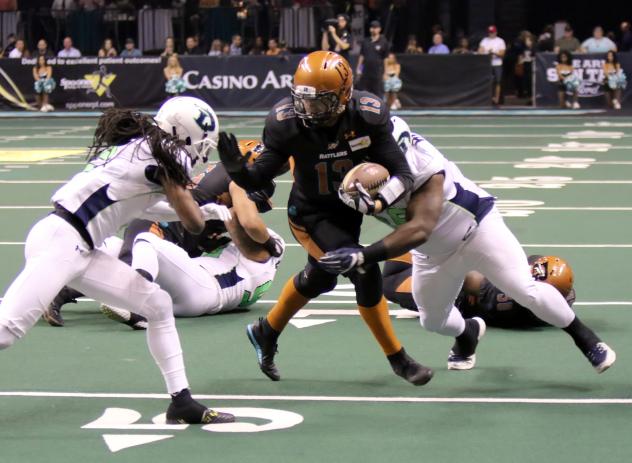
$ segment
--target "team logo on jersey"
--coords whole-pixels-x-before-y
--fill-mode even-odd
[[[91,89],[88,89],[88,93],[94,92],[100,97],[105,94],[108,98],[112,98],[110,87],[117,74],[109,73],[105,65],[101,65],[98,70],[94,71],[93,73],[84,75],[84,77],[90,84]]]
[[[357,138],[348,141],[351,151],[354,152],[358,150],[368,148],[371,144],[371,140],[369,136],[365,136]]]
[[[203,131],[208,132],[213,131],[215,127],[215,120],[210,112],[202,108],[198,108],[200,112],[199,116],[194,120],[197,124]]]
[[[344,138],[345,140],[349,140],[356,137],[356,133],[354,130],[350,130],[352,131],[347,132],[344,134]]]
[[[328,144],[327,149],[329,150],[333,150],[337,148],[339,144],[339,141],[334,141],[336,142],[330,143]]]

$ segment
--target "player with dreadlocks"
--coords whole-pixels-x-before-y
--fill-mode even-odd
[[[166,414],[168,423],[221,423],[234,421],[234,416],[210,410],[191,398],[179,339],[175,324],[170,296],[155,283],[150,282],[125,264],[96,248],[131,220],[139,216],[164,220],[180,220],[185,228],[194,233],[202,232],[205,219],[230,217],[225,207],[212,204],[199,208],[188,189],[191,166],[199,159],[204,160],[216,141],[207,136],[214,127],[210,107],[200,100],[188,97],[170,99],[161,109],[168,124],[157,125],[151,117],[127,110],[109,109],[99,120],[86,167],[52,196],[54,211],[34,225],[26,239],[24,268],[8,289],[0,306],[0,349],[8,348],[37,322],[45,308],[64,285],[68,285],[99,301],[136,311],[148,319],[147,340],[149,349],[160,369],[172,399]]]

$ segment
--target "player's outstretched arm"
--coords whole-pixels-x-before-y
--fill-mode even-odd
[[[252,165],[248,165],[248,157],[243,156],[239,148],[237,140],[233,134],[229,134],[225,132],[220,132],[218,146],[219,157],[231,178],[235,183],[249,192],[266,188],[274,178],[282,172],[282,168],[286,163],[287,159],[282,156],[278,155],[267,147]]]
[[[444,177],[443,172],[432,176],[423,186],[413,193],[407,208],[406,217],[407,221],[381,240],[364,249],[352,248],[344,248],[326,253],[319,261],[320,265],[328,272],[337,274],[344,273],[366,264],[375,263],[404,254],[410,250],[421,245],[427,241],[436,225],[441,214],[443,205],[443,185]]]
[[[232,181],[229,186],[229,190],[233,206],[233,212],[242,227],[248,236],[254,241],[264,246],[271,255],[277,257],[281,255],[283,251],[281,244],[276,241],[270,234],[265,223],[260,216],[257,206],[248,196],[245,190]]]
[[[162,183],[165,193],[169,202],[177,214],[185,229],[189,232],[196,235],[201,233],[204,229],[205,223],[202,213],[198,205],[193,198],[190,191],[184,187],[174,183],[169,180],[163,178]]]

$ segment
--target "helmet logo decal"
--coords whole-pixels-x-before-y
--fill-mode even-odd
[[[200,112],[199,116],[194,120],[200,128],[204,131],[213,131],[215,127],[215,121],[211,113],[204,109],[198,108]]]

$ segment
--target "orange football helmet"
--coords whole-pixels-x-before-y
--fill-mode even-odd
[[[328,51],[315,51],[304,57],[300,62],[295,73],[292,89],[292,95],[295,114],[309,125],[322,125],[330,121],[344,111],[351,96],[353,84],[353,74],[350,66],[346,59],[336,53]]]
[[[259,140],[239,140],[238,145],[242,156],[247,157],[247,161],[249,165],[253,164],[256,158],[263,152],[264,148],[263,143]]]
[[[574,276],[573,271],[569,264],[562,258],[555,256],[541,256],[532,265],[532,274],[535,280],[548,283],[555,287],[565,298],[573,288]]]

